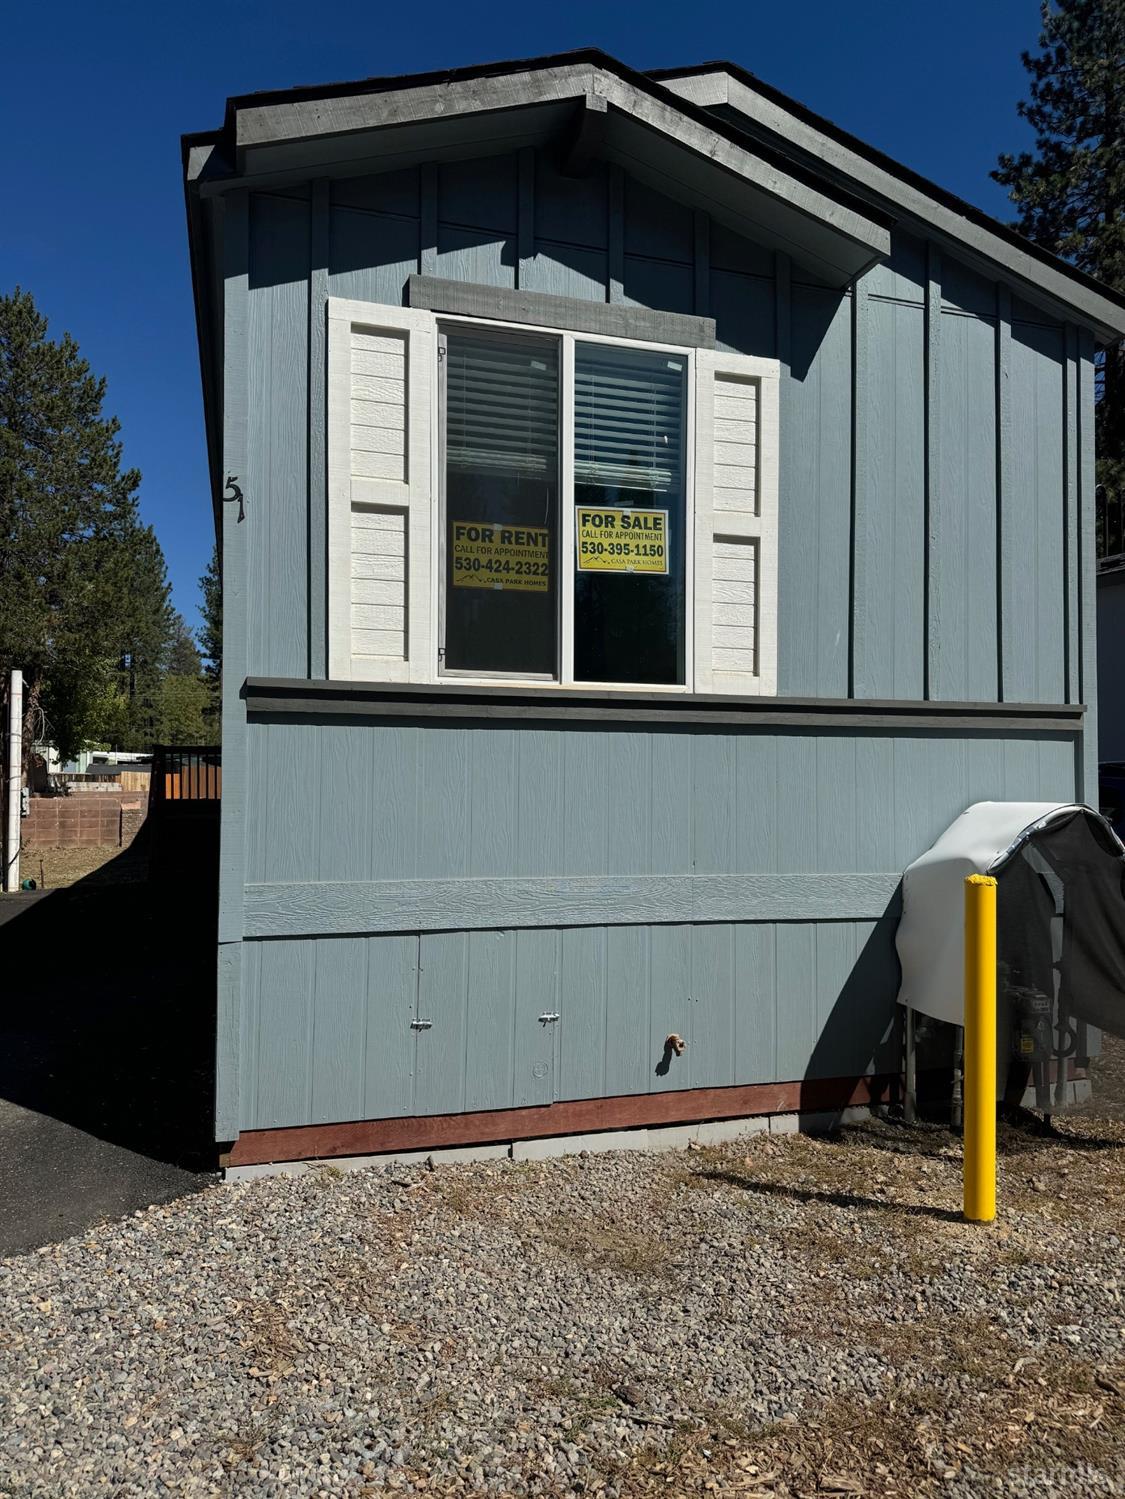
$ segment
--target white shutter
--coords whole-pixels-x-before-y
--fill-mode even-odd
[[[336,680],[429,681],[435,677],[431,631],[431,550],[436,323],[432,312],[330,299],[328,313],[328,579],[329,675]]]
[[[779,366],[775,361],[714,351],[699,351],[696,357],[695,442],[695,594],[694,641],[695,691],[768,696],[776,692],[778,437]]]

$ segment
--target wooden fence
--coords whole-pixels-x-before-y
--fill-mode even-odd
[[[186,802],[218,802],[221,797],[221,750],[213,747],[154,746],[150,790],[150,806]]]

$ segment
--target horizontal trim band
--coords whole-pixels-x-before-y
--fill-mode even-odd
[[[875,1075],[861,1078],[809,1079],[793,1082],[705,1088],[572,1101],[502,1110],[264,1129],[242,1132],[220,1163],[233,1166],[469,1145],[652,1125],[684,1123],[782,1113],[821,1112],[887,1100],[898,1081],[888,1076]]]
[[[452,315],[478,317],[560,330],[667,344],[679,347],[714,349],[716,341],[716,324],[713,318],[527,291],[506,289],[412,273],[407,280],[407,306]]]
[[[625,723],[752,728],[763,727],[847,729],[874,731],[926,729],[935,730],[1025,731],[1072,734],[1081,731],[1086,708],[1081,704],[1040,704],[758,697],[530,687],[395,684],[250,677],[242,688],[248,714],[259,720],[275,716],[404,718]]]
[[[898,914],[900,873],[690,875],[419,879],[393,881],[250,883],[245,890],[244,933],[252,938],[428,931],[735,922],[870,920]]]

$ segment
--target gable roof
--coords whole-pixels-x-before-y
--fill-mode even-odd
[[[440,72],[232,97],[221,131],[185,138],[187,181],[204,197],[238,186],[272,185],[292,179],[370,171],[376,158],[381,169],[560,142],[583,131],[594,138],[594,154],[619,162],[635,177],[707,211],[730,228],[791,256],[831,284],[842,286],[889,253],[891,218],[772,146],[758,146],[748,135],[599,51],[588,51]]]
[[[184,161],[189,193],[218,196],[233,186],[265,186],[316,175],[346,175],[412,161],[480,154],[585,135],[598,155],[618,161],[639,179],[703,208],[740,233],[787,253],[832,284],[843,285],[890,252],[890,228],[896,222],[956,247],[956,253],[1109,341],[1125,335],[1125,298],[726,60],[641,73],[596,48],[571,52],[423,73],[260,92],[229,98],[221,129],[184,137]]]

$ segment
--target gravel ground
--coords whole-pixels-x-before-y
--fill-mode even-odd
[[[338,1172],[334,1169],[214,1188],[0,1264],[0,1495],[372,1496],[380,1493],[857,1495],[1090,1496],[1125,1493],[1125,1372],[1121,1296],[1125,1275],[1125,1124],[1082,1118],[1047,1136],[1006,1131],[1001,1174],[1002,1221],[990,1230],[959,1222],[959,1148],[946,1132],[872,1123],[830,1140],[758,1135],[723,1149]]]

